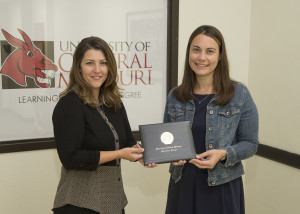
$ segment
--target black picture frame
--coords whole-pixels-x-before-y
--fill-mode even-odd
[[[167,93],[174,87],[177,85],[177,81],[178,79],[177,75],[178,65],[178,34],[179,12],[179,0],[167,0],[167,15],[168,13],[167,22],[167,89]],[[22,140],[4,141],[0,142],[0,153],[5,153],[16,152],[37,150],[50,149],[56,148],[55,142],[54,138],[41,138],[39,139],[30,139]],[[133,131],[133,135],[137,141],[140,141],[140,135],[139,131]]]

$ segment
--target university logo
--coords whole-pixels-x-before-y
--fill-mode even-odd
[[[24,41],[14,37],[6,31],[2,29],[2,32],[7,41],[0,41],[1,49],[1,63],[2,67],[0,71],[0,74],[2,74],[2,89],[31,88],[51,88],[55,86],[55,74],[58,70],[57,66],[53,63],[54,55],[54,42],[48,41],[36,41],[32,42],[28,35],[26,33],[19,29],[18,30],[22,36]]]

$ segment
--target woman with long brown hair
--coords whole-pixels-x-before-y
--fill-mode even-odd
[[[171,164],[170,169],[171,176],[169,186],[166,214],[245,214],[243,184],[241,176],[245,173],[241,161],[254,155],[258,146],[258,114],[256,106],[246,86],[231,79],[229,75],[229,69],[224,39],[220,31],[213,26],[203,25],[196,29],[190,36],[187,47],[183,79],[181,85],[173,89],[168,96],[164,116],[164,122],[171,122],[187,120],[191,122],[193,135],[197,156],[189,161],[182,160]]]
[[[58,186],[53,208],[54,214],[93,214],[97,213],[106,214],[119,214],[124,213],[124,208],[127,202],[123,187],[120,161],[123,159],[134,161],[142,158],[143,149],[139,147],[133,137],[124,106],[121,100],[121,95],[116,80],[117,72],[117,68],[114,56],[108,44],[103,40],[97,37],[89,37],[84,39],[78,44],[73,57],[73,62],[70,74],[69,84],[65,91],[60,94],[60,99],[55,108],[53,114],[54,135],[59,157],[63,166],[61,170],[61,178]]]

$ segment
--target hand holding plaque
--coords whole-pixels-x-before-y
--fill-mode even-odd
[[[144,161],[145,165],[153,163],[167,163],[182,160],[187,160],[195,158],[196,154],[192,135],[190,121],[182,121],[180,122],[166,123],[162,123],[146,125],[140,125],[139,128],[141,136],[141,141],[144,148]]]

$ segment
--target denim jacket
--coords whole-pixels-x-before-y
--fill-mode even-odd
[[[243,166],[241,161],[252,156],[256,153],[258,146],[258,112],[255,104],[246,86],[240,83],[234,82],[235,91],[235,95],[226,105],[222,106],[214,104],[215,97],[210,101],[207,107],[206,120],[206,137],[205,142],[206,146],[206,150],[217,149],[225,149],[227,154],[227,159],[224,163],[218,162],[213,169],[208,169],[208,186],[215,186],[228,182],[237,178],[244,174]],[[172,90],[167,98],[164,115],[164,122],[189,121],[192,125],[195,111],[194,101],[192,100],[185,102],[178,101],[172,94],[173,90]],[[179,166],[175,166],[171,164],[170,167],[171,178],[176,182],[180,180],[184,165]]]

